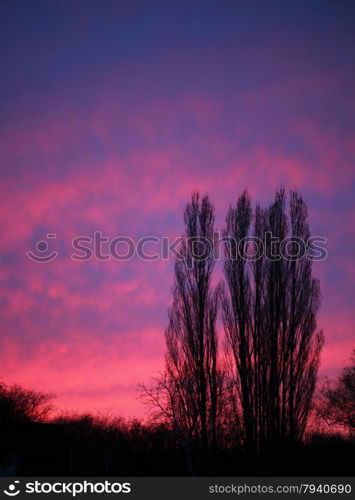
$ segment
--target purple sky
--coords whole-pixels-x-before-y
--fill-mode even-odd
[[[348,1],[172,1],[32,1],[4,1],[0,7],[1,97],[0,136],[1,193],[0,340],[0,379],[55,393],[59,409],[107,410],[127,416],[145,414],[136,392],[138,382],[146,382],[163,367],[164,335],[173,279],[173,261],[144,262],[136,258],[126,262],[104,261],[77,262],[70,259],[72,238],[79,235],[92,236],[96,229],[111,238],[120,234],[137,239],[145,235],[177,237],[183,230],[182,211],[194,188],[209,194],[216,207],[217,225],[221,229],[228,205],[247,187],[254,200],[266,205],[280,186],[299,189],[308,203],[312,234],[327,237],[328,258],[313,269],[321,281],[323,300],[318,322],[326,337],[320,373],[334,376],[347,361],[354,347],[354,265],[355,81],[355,3]],[[50,233],[58,235],[47,243],[60,254],[54,261],[39,265],[25,255]]]

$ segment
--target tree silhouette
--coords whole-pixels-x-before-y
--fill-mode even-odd
[[[204,456],[207,450],[215,446],[217,439],[217,426],[222,407],[221,395],[223,380],[223,375],[218,365],[216,322],[218,305],[218,287],[214,289],[211,282],[214,265],[214,209],[207,196],[200,199],[199,193],[194,193],[184,212],[185,234],[175,264],[175,281],[173,289],[173,303],[168,313],[169,321],[165,334],[166,344],[165,372],[153,389],[146,391],[151,403],[157,408],[159,414],[169,419],[179,436],[184,438],[187,443],[200,451],[200,457]]]
[[[316,316],[320,301],[319,282],[312,277],[312,263],[306,254],[300,255],[301,242],[307,242],[310,236],[306,205],[296,192],[291,192],[289,215],[285,209],[285,190],[279,190],[269,208],[264,210],[257,206],[254,215],[248,194],[244,192],[238,200],[236,207],[230,207],[226,220],[226,227],[224,232],[225,254],[224,270],[226,285],[222,294],[222,305],[227,355],[230,361],[232,379],[235,383],[235,390],[242,413],[246,447],[260,449],[268,443],[286,439],[291,440],[301,439],[304,433],[314,391],[321,347],[323,342],[323,333],[316,330]],[[288,258],[284,258],[286,249]]]
[[[53,395],[26,389],[17,385],[8,386],[0,382],[0,424],[8,424],[28,422],[37,422],[45,420],[48,416],[52,408],[50,401],[53,397]]]
[[[330,425],[339,425],[343,427],[355,437],[355,349],[352,356],[352,365],[344,367],[339,377],[336,382],[327,381],[322,388],[317,410],[319,415]]]

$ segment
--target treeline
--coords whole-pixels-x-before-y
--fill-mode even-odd
[[[209,454],[203,469],[198,470],[198,456],[191,454],[189,458],[179,436],[165,423],[144,423],[138,420],[127,421],[121,418],[86,414],[75,414],[52,417],[48,414],[49,400],[48,395],[2,385],[0,403],[7,402],[0,405],[0,475],[39,476],[159,476],[192,475],[191,467],[195,468],[194,474],[227,476],[246,475],[352,475],[355,464],[355,440],[343,433],[309,433],[302,442],[295,443],[291,446],[279,443],[261,452],[249,452],[233,442],[226,441],[214,454]],[[338,381],[333,383],[333,390],[342,388],[341,376]]]
[[[0,475],[44,476],[96,476],[132,476],[189,475],[193,474],[230,476],[241,475],[352,475],[355,463],[355,351],[352,363],[344,368],[337,380],[323,382],[313,402],[311,426],[302,441],[290,443],[279,441],[259,452],[247,450],[242,446],[242,434],[236,439],[234,429],[226,429],[217,449],[208,451],[203,467],[195,450],[186,448],[186,443],[177,432],[166,422],[148,423],[137,420],[127,421],[119,417],[97,416],[86,414],[74,414],[51,417],[53,396],[15,386],[10,386],[0,383]]]

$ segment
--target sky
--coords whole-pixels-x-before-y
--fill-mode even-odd
[[[92,237],[96,230],[109,238],[124,236],[137,240],[145,236],[176,238],[183,232],[183,208],[195,188],[208,194],[215,205],[217,227],[222,228],[227,208],[247,187],[254,201],[267,206],[278,187],[300,190],[308,206],[312,234],[327,238],[327,259],[314,265],[314,275],[320,279],[323,298],[318,320],[326,339],[319,374],[334,377],[348,361],[354,346],[355,226],[355,3],[349,0],[296,1],[191,0],[187,1],[65,0],[2,1],[0,7],[0,320],[0,380],[56,394],[55,403],[60,411],[97,411],[130,417],[146,415],[136,385],[148,381],[164,367],[164,334],[173,281],[173,260],[142,261],[137,257],[122,262],[114,259],[81,261],[72,259],[72,239],[78,236]],[[38,263],[28,257],[28,250],[40,256],[59,253],[52,261]],[[48,251],[35,249],[38,241],[47,241]]]

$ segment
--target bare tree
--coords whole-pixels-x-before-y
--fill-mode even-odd
[[[222,300],[223,318],[226,337],[226,350],[231,362],[233,375],[236,381],[239,404],[242,411],[246,447],[259,449],[268,442],[283,439],[295,440],[302,438],[306,425],[315,384],[323,335],[316,327],[316,316],[320,301],[319,282],[312,277],[312,262],[303,251],[303,246],[310,237],[306,205],[296,192],[291,192],[289,215],[285,209],[285,192],[280,190],[269,208],[264,210],[257,206],[254,215],[248,194],[244,192],[239,199],[236,206],[229,209],[224,236],[225,244],[225,260],[224,271],[226,282]]]
[[[166,364],[164,373],[157,382],[154,388],[144,391],[160,416],[169,420],[180,437],[201,451],[201,456],[211,447],[215,446],[217,440],[218,422],[222,409],[221,395],[223,382],[223,375],[218,362],[218,343],[216,325],[219,289],[213,287],[211,282],[214,265],[214,209],[207,196],[201,199],[198,193],[194,193],[184,212],[185,234],[175,265],[175,281],[173,289],[173,303],[168,312],[169,322],[165,333],[166,343]]]
[[[8,386],[0,382],[0,424],[7,424],[25,422],[37,422],[44,421],[48,416],[52,408],[50,401],[53,397],[53,395],[25,389],[17,385]]]
[[[337,425],[346,429],[351,435],[355,436],[355,349],[352,356],[352,365],[345,367],[336,381],[334,382],[327,380],[320,391],[320,397],[317,406],[317,413],[322,418],[330,425]]]

